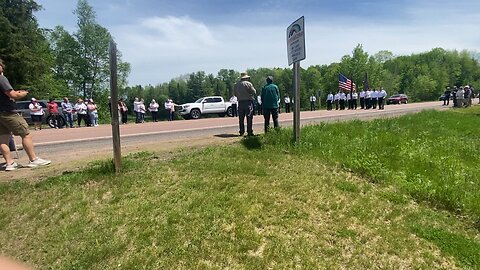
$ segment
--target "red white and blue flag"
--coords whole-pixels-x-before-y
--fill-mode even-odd
[[[342,74],[340,72],[339,77],[339,89],[344,89],[342,90],[350,91],[351,89],[356,90],[356,85],[352,81]]]

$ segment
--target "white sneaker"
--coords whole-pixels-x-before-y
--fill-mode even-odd
[[[32,168],[40,166],[44,166],[50,164],[51,162],[50,160],[46,160],[36,157],[38,158],[33,161],[30,161],[27,166],[28,167]]]
[[[12,162],[14,163],[5,166],[5,171],[12,171],[17,169],[18,168],[18,164],[16,162]]]

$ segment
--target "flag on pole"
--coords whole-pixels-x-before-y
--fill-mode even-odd
[[[364,82],[363,81],[364,85],[364,91],[365,91],[369,90],[368,75],[369,74],[365,73]]]
[[[339,77],[339,89],[344,89],[342,90],[350,91],[353,87],[353,90],[356,90],[356,85],[349,79],[342,74],[340,72]]]

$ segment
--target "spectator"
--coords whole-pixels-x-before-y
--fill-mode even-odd
[[[64,97],[62,104],[61,102],[62,111],[64,115],[65,121],[67,122],[66,125],[68,127],[73,128],[73,105],[70,103],[68,98],[66,97]]]
[[[32,136],[29,131],[28,126],[24,118],[15,112],[15,100],[23,98],[28,94],[28,91],[22,90],[14,90],[7,79],[3,74],[5,66],[2,60],[0,58],[0,150],[6,162],[5,171],[11,171],[18,168],[18,164],[11,158],[9,146],[9,142],[11,138],[11,134],[22,137],[22,144],[26,152],[29,159],[27,166],[32,168],[35,167],[48,165],[52,161],[41,159],[35,154]]]
[[[238,117],[238,106],[237,108],[238,102],[237,97],[234,95],[232,95],[231,99],[230,97],[230,102],[232,105],[232,117]]]
[[[32,121],[34,124],[35,130],[41,130],[42,128],[42,126],[44,111],[43,107],[39,104],[35,98],[32,98],[30,103],[29,106],[30,113]]]
[[[97,106],[93,100],[94,99],[89,99],[87,104],[87,108],[90,124],[92,126],[98,126],[98,115]]]
[[[84,102],[83,99],[79,98],[74,106],[74,110],[77,114],[77,127],[79,127],[81,126],[81,122],[83,119],[85,126],[87,126],[89,125],[87,117],[87,107]]]
[[[262,107],[263,105],[264,126],[264,130],[266,134],[269,129],[270,116],[271,114],[274,125],[274,129],[279,127],[278,118],[278,107],[280,100],[280,95],[279,90],[277,85],[273,84],[273,77],[269,75],[266,79],[266,85],[262,89],[261,95],[261,99],[263,102]]]
[[[238,98],[239,120],[239,132],[240,136],[243,136],[245,132],[245,127],[244,122],[246,116],[247,119],[247,132],[248,136],[253,136],[253,118],[254,102],[254,98],[256,91],[253,85],[250,81],[250,76],[246,73],[241,73],[240,81],[237,82],[234,86],[234,95]]]
[[[316,100],[317,100],[315,95],[313,94],[312,94],[309,99],[310,101],[310,109],[311,111],[315,111],[316,107]]]
[[[118,102],[118,106],[119,114],[121,118],[121,123],[123,124],[127,124],[128,120],[128,108],[126,104],[123,99],[122,97]]]
[[[60,124],[62,123],[60,119],[58,108],[58,105],[52,97],[47,104],[47,109],[52,120],[53,128],[58,129],[59,127],[59,122]]]
[[[150,112],[152,116],[152,121],[154,122],[158,122],[158,112],[159,104],[154,100],[156,99],[152,99],[148,109]]]
[[[289,96],[287,93],[286,96],[284,98],[285,107],[285,111],[286,113],[290,113],[290,105],[291,101]]]
[[[171,99],[167,99],[165,103],[164,102],[164,107],[166,111],[167,115],[167,120],[169,121],[173,121],[174,119],[173,115],[174,117],[175,105],[176,105]]]
[[[139,123],[144,123],[145,116],[146,110],[145,103],[144,105],[144,100],[145,99],[141,98],[137,106],[138,110],[139,118]]]
[[[136,118],[135,123],[140,123],[140,115],[141,117],[139,110],[140,101],[138,97],[135,97],[133,104],[133,108],[135,115]]]

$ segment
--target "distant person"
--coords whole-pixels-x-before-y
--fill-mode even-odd
[[[365,100],[366,92],[367,91],[363,90],[359,93],[360,105],[361,109],[365,109]]]
[[[253,85],[250,81],[250,76],[246,73],[241,73],[240,81],[234,85],[234,94],[238,100],[239,128],[239,132],[240,136],[243,136],[245,132],[245,128],[244,121],[246,116],[247,122],[247,136],[254,136],[253,129],[253,115],[254,105],[253,103],[256,90]]]
[[[332,105],[334,101],[334,96],[331,91],[330,93],[329,91],[329,95],[328,93],[326,101],[327,106],[327,110],[332,110]]]
[[[123,98],[120,98],[118,102],[118,108],[121,119],[121,123],[123,124],[127,124],[128,120],[128,108]]]
[[[310,101],[310,109],[311,111],[315,111],[316,109],[316,102],[317,100],[316,96],[312,94],[309,99]]]
[[[232,105],[232,117],[238,117],[238,100],[236,96],[234,95],[232,95],[231,99],[230,97],[230,102]]]
[[[457,101],[457,107],[461,108],[462,106],[463,108],[464,102],[464,96],[465,92],[463,87],[462,85],[456,93]]]
[[[39,104],[35,98],[31,98],[31,103],[29,104],[29,108],[31,119],[34,124],[34,129],[37,130],[42,130],[42,124],[43,120],[44,110],[41,104]]]
[[[259,96],[261,95],[257,96],[257,103],[256,101],[257,107],[257,114],[259,115],[263,115],[263,111],[262,108],[263,108],[261,96]]]
[[[383,86],[380,91],[379,91],[377,96],[378,102],[379,110],[384,110],[385,100],[386,96],[387,98],[387,93],[383,88]]]
[[[133,110],[135,114],[135,123],[140,123],[140,115],[141,117],[139,110],[139,108],[138,108],[141,102],[140,101],[138,97],[135,97],[134,99],[133,106]]]
[[[24,98],[29,92],[25,90],[14,90],[7,79],[3,74],[5,66],[2,60],[0,58],[0,150],[6,162],[5,171],[12,171],[17,169],[18,165],[12,158],[10,153],[9,144],[11,138],[11,134],[21,137],[23,147],[29,159],[29,163],[25,166],[32,168],[35,167],[48,165],[52,161],[42,159],[36,156],[34,149],[33,140],[28,128],[28,125],[24,118],[15,111],[15,100]]]
[[[290,113],[290,110],[291,100],[288,94],[286,94],[284,98],[285,110],[286,113]]]
[[[167,119],[168,121],[172,121],[174,120],[175,104],[172,99],[167,99],[165,103],[164,102],[164,107],[166,111],[167,115]]]
[[[447,87],[444,93],[443,104],[443,106],[448,106],[449,104],[451,93],[450,87]]]
[[[379,93],[377,89],[375,89],[371,94],[372,105],[373,109],[376,109],[378,104],[378,97]]]
[[[59,123],[61,123],[60,117],[59,114],[58,105],[52,97],[47,104],[47,109],[52,120],[53,128],[57,129],[60,128]]]
[[[472,92],[468,84],[467,86],[466,84],[465,88],[464,99],[465,107],[470,107],[472,104]]]
[[[452,95],[453,107],[458,107],[457,94],[458,90],[457,86],[454,86],[452,91]]]
[[[269,75],[266,79],[266,85],[262,89],[261,93],[261,97],[263,109],[263,114],[265,123],[264,124],[264,130],[266,134],[269,131],[270,117],[271,115],[275,129],[279,127],[278,116],[278,110],[280,99],[280,95],[279,90],[277,85],[273,84],[273,77]]]
[[[61,102],[62,112],[63,114],[66,122],[66,126],[72,128],[73,128],[73,118],[74,120],[73,113],[73,105],[70,103],[68,98],[66,97],[64,97],[62,104]]]
[[[339,95],[340,110],[345,110],[346,106],[346,95],[342,90]]]
[[[352,101],[351,99],[352,105],[352,109],[357,110],[358,96],[358,94],[354,89],[352,95],[351,93]]]
[[[340,92],[338,92],[334,95],[334,99],[335,109],[338,110],[339,110]]]
[[[89,99],[87,105],[87,110],[89,118],[90,124],[92,126],[97,127],[98,125],[98,115],[97,106],[93,100],[94,99]]]
[[[146,107],[144,103],[144,99],[142,98],[141,98],[137,106],[139,117],[139,123],[144,123],[145,121],[145,119]]]
[[[88,122],[87,107],[83,100],[84,99],[79,98],[74,106],[74,109],[77,114],[77,126],[78,128],[82,126],[81,125],[82,119],[84,122],[85,126],[88,126],[89,124]]]
[[[152,99],[149,105],[148,109],[150,112],[152,116],[152,121],[154,122],[158,122],[158,112],[159,104],[154,100],[156,99]]]
[[[365,109],[369,109],[372,108],[372,91],[369,89],[367,89],[365,95]]]

